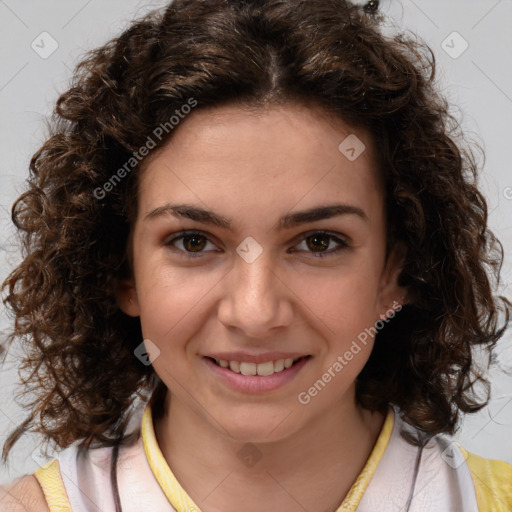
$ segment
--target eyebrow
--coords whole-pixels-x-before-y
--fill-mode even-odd
[[[368,218],[367,214],[360,208],[356,206],[338,203],[339,204],[326,205],[292,213],[288,213],[280,219],[273,228],[279,230],[288,229],[299,225],[344,215],[355,215],[367,222]],[[233,222],[229,219],[212,211],[207,210],[200,207],[188,204],[173,204],[167,203],[154,209],[145,215],[144,221],[150,220],[171,214],[172,215],[179,218],[185,218],[205,224],[209,224],[226,229],[231,230]]]

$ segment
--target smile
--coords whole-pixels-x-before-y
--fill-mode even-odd
[[[290,367],[302,358],[302,357],[294,359],[290,358],[264,362],[260,363],[247,362],[231,361],[220,359],[213,359],[217,365],[223,368],[229,368],[232,372],[241,374],[247,376],[252,376],[256,375],[263,376],[268,376],[282,371]]]
[[[311,359],[311,355],[294,358],[279,359],[259,362],[230,360],[211,357],[207,356],[202,358],[208,369],[222,382],[229,387],[239,392],[255,394],[274,391],[292,381],[295,377]]]

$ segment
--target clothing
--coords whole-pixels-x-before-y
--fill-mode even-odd
[[[400,434],[402,430],[413,435],[419,433],[399,417],[398,410],[390,408],[376,443],[363,469],[343,502],[336,512],[406,512],[409,496],[413,495],[408,512],[512,512],[512,466],[504,462],[485,459],[466,451],[447,436],[441,435],[431,438],[422,450],[406,441]],[[164,458],[157,442],[153,426],[151,408],[148,403],[143,410],[139,439],[130,446],[120,446],[117,464],[117,482],[123,512],[201,512],[200,504],[195,504],[178,482]],[[81,449],[73,445],[60,453],[58,458],[39,468],[35,474],[44,492],[51,512],[115,512],[115,505],[110,472],[113,448]],[[414,486],[415,466],[419,462],[417,476]]]

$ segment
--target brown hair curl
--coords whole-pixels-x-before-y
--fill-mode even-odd
[[[26,352],[23,362],[25,393],[34,392],[35,399],[26,406],[31,414],[9,437],[3,449],[3,459],[20,436],[31,429],[62,448],[79,439],[84,444],[112,445],[123,437],[132,404],[140,391],[160,386],[151,366],[143,366],[132,353],[142,340],[140,322],[121,313],[115,299],[116,282],[130,272],[128,241],[137,206],[137,167],[100,200],[93,194],[148,141],[148,136],[193,97],[201,108],[230,103],[260,107],[291,101],[316,104],[354,126],[368,129],[374,139],[386,192],[389,249],[401,241],[406,246],[406,259],[398,282],[409,289],[409,304],[378,333],[373,351],[357,382],[357,398],[363,407],[381,410],[391,403],[400,407],[407,421],[430,434],[454,431],[460,412],[472,412],[483,406],[473,395],[473,384],[484,379],[474,368],[471,349],[477,345],[491,350],[508,323],[510,304],[506,298],[493,296],[491,274],[498,281],[504,251],[487,226],[487,205],[476,185],[477,163],[471,150],[463,150],[456,120],[449,114],[447,101],[435,90],[435,58],[428,46],[407,35],[385,36],[380,29],[381,16],[371,16],[346,0],[208,0],[177,0],[165,9],[151,12],[101,48],[91,51],[75,70],[72,86],[57,99],[52,135],[31,159],[29,187],[13,204],[12,218],[22,237],[24,259],[2,284],[9,289],[5,301],[15,314],[15,327],[9,339],[22,338]],[[505,324],[498,329],[500,304],[505,312]],[[172,132],[159,142],[159,146],[172,137]]]

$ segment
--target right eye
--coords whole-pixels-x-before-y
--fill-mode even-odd
[[[202,250],[207,246],[208,242],[214,247],[213,243],[203,234],[197,231],[188,231],[179,233],[165,244],[166,246],[170,247],[175,252],[181,253],[186,258],[202,257],[206,251]],[[179,248],[176,244],[181,245]],[[213,251],[218,252],[218,249]]]

